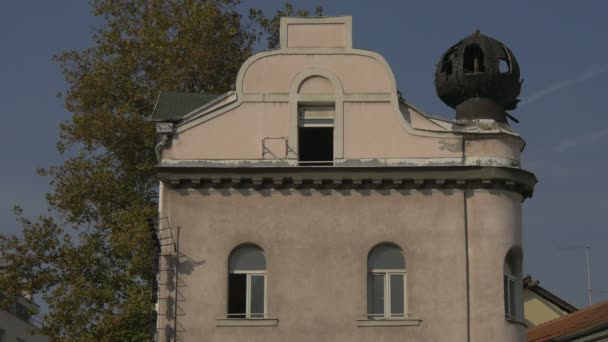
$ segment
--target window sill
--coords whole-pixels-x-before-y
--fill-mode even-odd
[[[278,326],[278,319],[233,319],[221,318],[216,320],[216,327],[250,327],[271,326]]]
[[[382,319],[368,320],[370,319],[357,320],[357,327],[384,327],[407,326],[419,326],[421,323],[421,319],[413,318],[405,318],[403,319]]]
[[[521,319],[510,318],[506,317],[505,320],[510,323],[514,324],[518,324],[523,326],[527,328],[527,326],[524,321],[520,320]]]

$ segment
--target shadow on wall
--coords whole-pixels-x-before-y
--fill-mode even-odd
[[[167,268],[166,272],[167,278],[167,292],[166,305],[164,314],[166,321],[163,329],[166,341],[173,341],[176,334],[185,332],[184,328],[179,322],[178,316],[186,316],[185,311],[180,307],[180,303],[185,302],[186,299],[179,289],[188,286],[181,277],[176,277],[176,275],[190,274],[198,267],[205,264],[206,260],[197,261],[186,255],[187,254],[179,253],[179,262],[176,273],[176,269],[177,259],[171,256],[166,256],[165,261]],[[177,279],[177,282],[171,280]]]
[[[193,271],[196,268],[205,264],[206,260],[197,261],[182,253],[180,253],[179,273],[182,274],[186,274],[190,275]]]

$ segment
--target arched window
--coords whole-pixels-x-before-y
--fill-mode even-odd
[[[253,319],[261,319],[265,317],[266,278],[266,261],[262,250],[258,247],[254,245],[243,245],[236,248],[231,254],[229,260],[228,301],[228,318]]]
[[[451,75],[453,72],[453,62],[456,58],[457,54],[457,47],[452,47],[446,53],[444,58],[443,59],[441,67],[441,72],[446,75]]]
[[[508,52],[504,46],[503,46],[501,50],[501,54],[499,56],[499,72],[502,73],[510,73],[511,71],[511,65],[510,56]]]
[[[484,52],[477,44],[472,44],[465,47],[463,58],[463,68],[465,74],[470,73],[477,73],[485,71],[484,62]]]
[[[503,285],[504,293],[505,319],[518,320],[518,321],[522,320],[522,292],[523,290],[521,280],[521,259],[516,251],[510,250],[505,258],[504,267]]]
[[[406,310],[406,299],[405,292],[406,276],[405,259],[401,250],[398,246],[391,244],[382,244],[373,248],[368,255],[368,319],[381,319],[404,318]]]

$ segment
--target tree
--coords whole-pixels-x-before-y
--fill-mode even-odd
[[[41,295],[49,306],[44,332],[58,341],[144,341],[151,337],[151,267],[152,247],[145,219],[156,217],[157,181],[154,167],[156,163],[154,148],[156,137],[154,126],[145,119],[151,112],[160,90],[219,93],[230,90],[240,66],[252,53],[255,42],[266,36],[270,47],[277,46],[279,17],[285,15],[310,15],[306,10],[297,10],[289,3],[272,17],[266,17],[261,10],[251,9],[247,20],[238,13],[239,0],[91,0],[92,12],[103,19],[103,25],[93,33],[94,47],[81,51],[67,50],[56,56],[69,87],[62,95],[73,118],[60,125],[57,149],[66,159],[61,165],[39,170],[41,175],[50,177],[54,191],[46,196],[52,212],[34,222],[28,220],[16,209],[17,218],[23,228],[23,236],[0,236],[0,264],[4,266],[0,279],[6,303],[24,292]],[[317,7],[315,14],[323,12]]]

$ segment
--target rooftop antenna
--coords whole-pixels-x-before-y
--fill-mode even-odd
[[[575,245],[577,246],[569,246],[562,248],[559,249],[564,250],[580,250],[584,249],[586,254],[586,258],[587,280],[587,287],[588,301],[589,305],[592,305],[592,290],[591,285],[590,264],[590,248],[592,248],[588,245],[583,246],[579,245]]]

